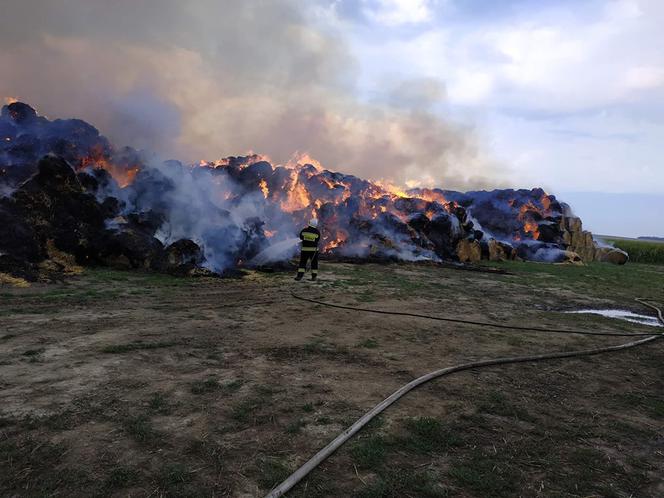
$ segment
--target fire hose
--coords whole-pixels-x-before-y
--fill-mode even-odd
[[[406,312],[389,311],[340,305],[303,297],[291,292],[292,297],[296,299],[333,308],[381,314],[394,315],[421,318],[454,323],[467,324],[504,329],[515,330],[549,333],[586,335],[627,337],[648,336],[653,335],[648,333],[620,333],[598,332],[576,330],[564,329],[553,329],[502,324],[490,322],[475,321],[456,318],[442,317]]]
[[[664,332],[655,334],[630,334],[636,336],[648,335],[647,337],[634,341],[617,345],[598,348],[574,351],[568,351],[482,360],[466,363],[433,371],[418,378],[403,386],[370,410],[306,462],[279,485],[271,490],[265,498],[276,498],[282,496],[306,476],[374,418],[410,391],[431,380],[458,372],[500,365],[531,362],[596,355],[630,349],[648,343],[653,342],[664,337]],[[300,297],[294,294],[295,298],[337,308],[371,312],[375,313],[380,311],[331,304]],[[664,326],[664,317],[661,309],[643,299],[637,298],[636,301],[656,311],[660,323]],[[438,319],[424,315],[394,312],[382,312],[384,313]],[[527,327],[512,327],[500,325],[500,328],[513,328],[517,330],[535,330]],[[455,320],[455,322],[489,325],[479,322],[475,322]],[[594,335],[626,335],[624,334],[605,334],[595,333]],[[579,333],[582,331],[566,331],[566,333]],[[535,329],[540,332],[546,329]]]

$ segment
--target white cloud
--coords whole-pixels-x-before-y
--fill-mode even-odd
[[[387,26],[396,26],[406,24],[417,24],[429,21],[432,17],[432,8],[435,0],[364,0],[364,11],[368,18],[380,24]]]
[[[494,86],[495,78],[489,73],[479,70],[473,70],[459,69],[456,73],[454,78],[448,85],[448,95],[451,100],[460,104],[474,104],[485,101],[491,94]]]
[[[496,160],[512,166],[520,177],[515,183],[523,187],[539,185],[556,190],[663,192],[664,176],[659,150],[664,139],[664,64],[664,3],[660,0],[607,0],[602,3],[557,4],[546,8],[534,0],[528,8],[488,20],[455,22],[440,17],[423,26],[418,34],[364,33],[354,41],[363,71],[362,83],[369,95],[379,95],[388,80],[420,77],[439,80],[446,88],[446,103],[438,106],[439,111],[469,119],[487,139],[485,144]]]
[[[642,16],[644,12],[640,4],[646,3],[646,2],[635,0],[616,0],[606,3],[605,11],[609,18],[620,19],[638,18]]]
[[[593,20],[577,17],[557,7],[552,10],[543,9],[527,18],[509,19],[486,25],[465,24],[460,26],[437,24],[410,38],[360,40],[358,49],[363,62],[374,74],[376,87],[380,85],[381,76],[377,71],[399,72],[411,78],[415,75],[439,79],[446,84],[451,104],[499,106],[551,112],[574,112],[633,100],[634,90],[658,87],[664,70],[664,53],[659,49],[664,41],[660,27],[663,20],[660,9],[647,1],[622,0],[608,2]]]
[[[649,66],[641,66],[630,68],[625,76],[624,86],[628,89],[637,90],[645,90],[664,87],[664,66],[657,67]]]

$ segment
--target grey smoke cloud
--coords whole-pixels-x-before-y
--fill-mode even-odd
[[[341,31],[310,17],[311,2],[292,0],[214,1],[138,0],[21,0],[4,5],[0,25],[0,95],[21,98],[51,117],[82,117],[99,127],[115,144],[154,149],[162,155],[193,161],[252,151],[268,154],[274,162],[285,162],[297,151],[308,153],[329,168],[371,178],[384,178],[398,183],[415,182],[452,188],[469,188],[496,185],[497,172],[479,150],[473,132],[428,112],[426,104],[444,97],[444,87],[433,81],[406,81],[396,87],[390,102],[369,103],[359,100],[354,89],[358,68]]]

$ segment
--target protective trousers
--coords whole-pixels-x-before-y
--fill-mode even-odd
[[[318,271],[318,251],[304,251],[304,249],[301,253],[299,265],[298,270],[298,274],[304,274],[306,270],[307,263],[311,258],[311,271],[312,275],[317,275]]]

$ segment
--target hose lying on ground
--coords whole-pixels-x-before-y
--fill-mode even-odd
[[[297,295],[291,291],[291,295],[296,299],[312,303],[334,308],[380,314],[395,315],[429,319],[439,321],[476,325],[486,327],[515,330],[549,333],[603,336],[630,337],[647,336],[653,335],[650,333],[622,333],[596,332],[566,329],[550,329],[538,327],[530,327],[513,325],[499,324],[491,322],[485,322],[468,320],[456,318],[449,318],[406,312],[386,311],[340,305],[303,297]]]
[[[520,363],[595,355],[629,349],[663,338],[664,333],[659,333],[642,339],[618,345],[577,351],[548,353],[532,355],[482,360],[440,369],[422,376],[403,386],[369,411],[322,449],[268,494],[265,498],[277,498],[284,495],[288,491],[375,417],[407,393],[430,380],[461,371],[499,365]],[[639,302],[657,311],[659,321],[664,325],[664,317],[660,308],[648,303],[642,299],[635,299]]]
[[[470,264],[460,263],[442,262],[444,263],[438,263],[438,266],[449,269],[486,273],[506,275],[514,275],[514,274],[502,268],[490,267],[474,265]]]

